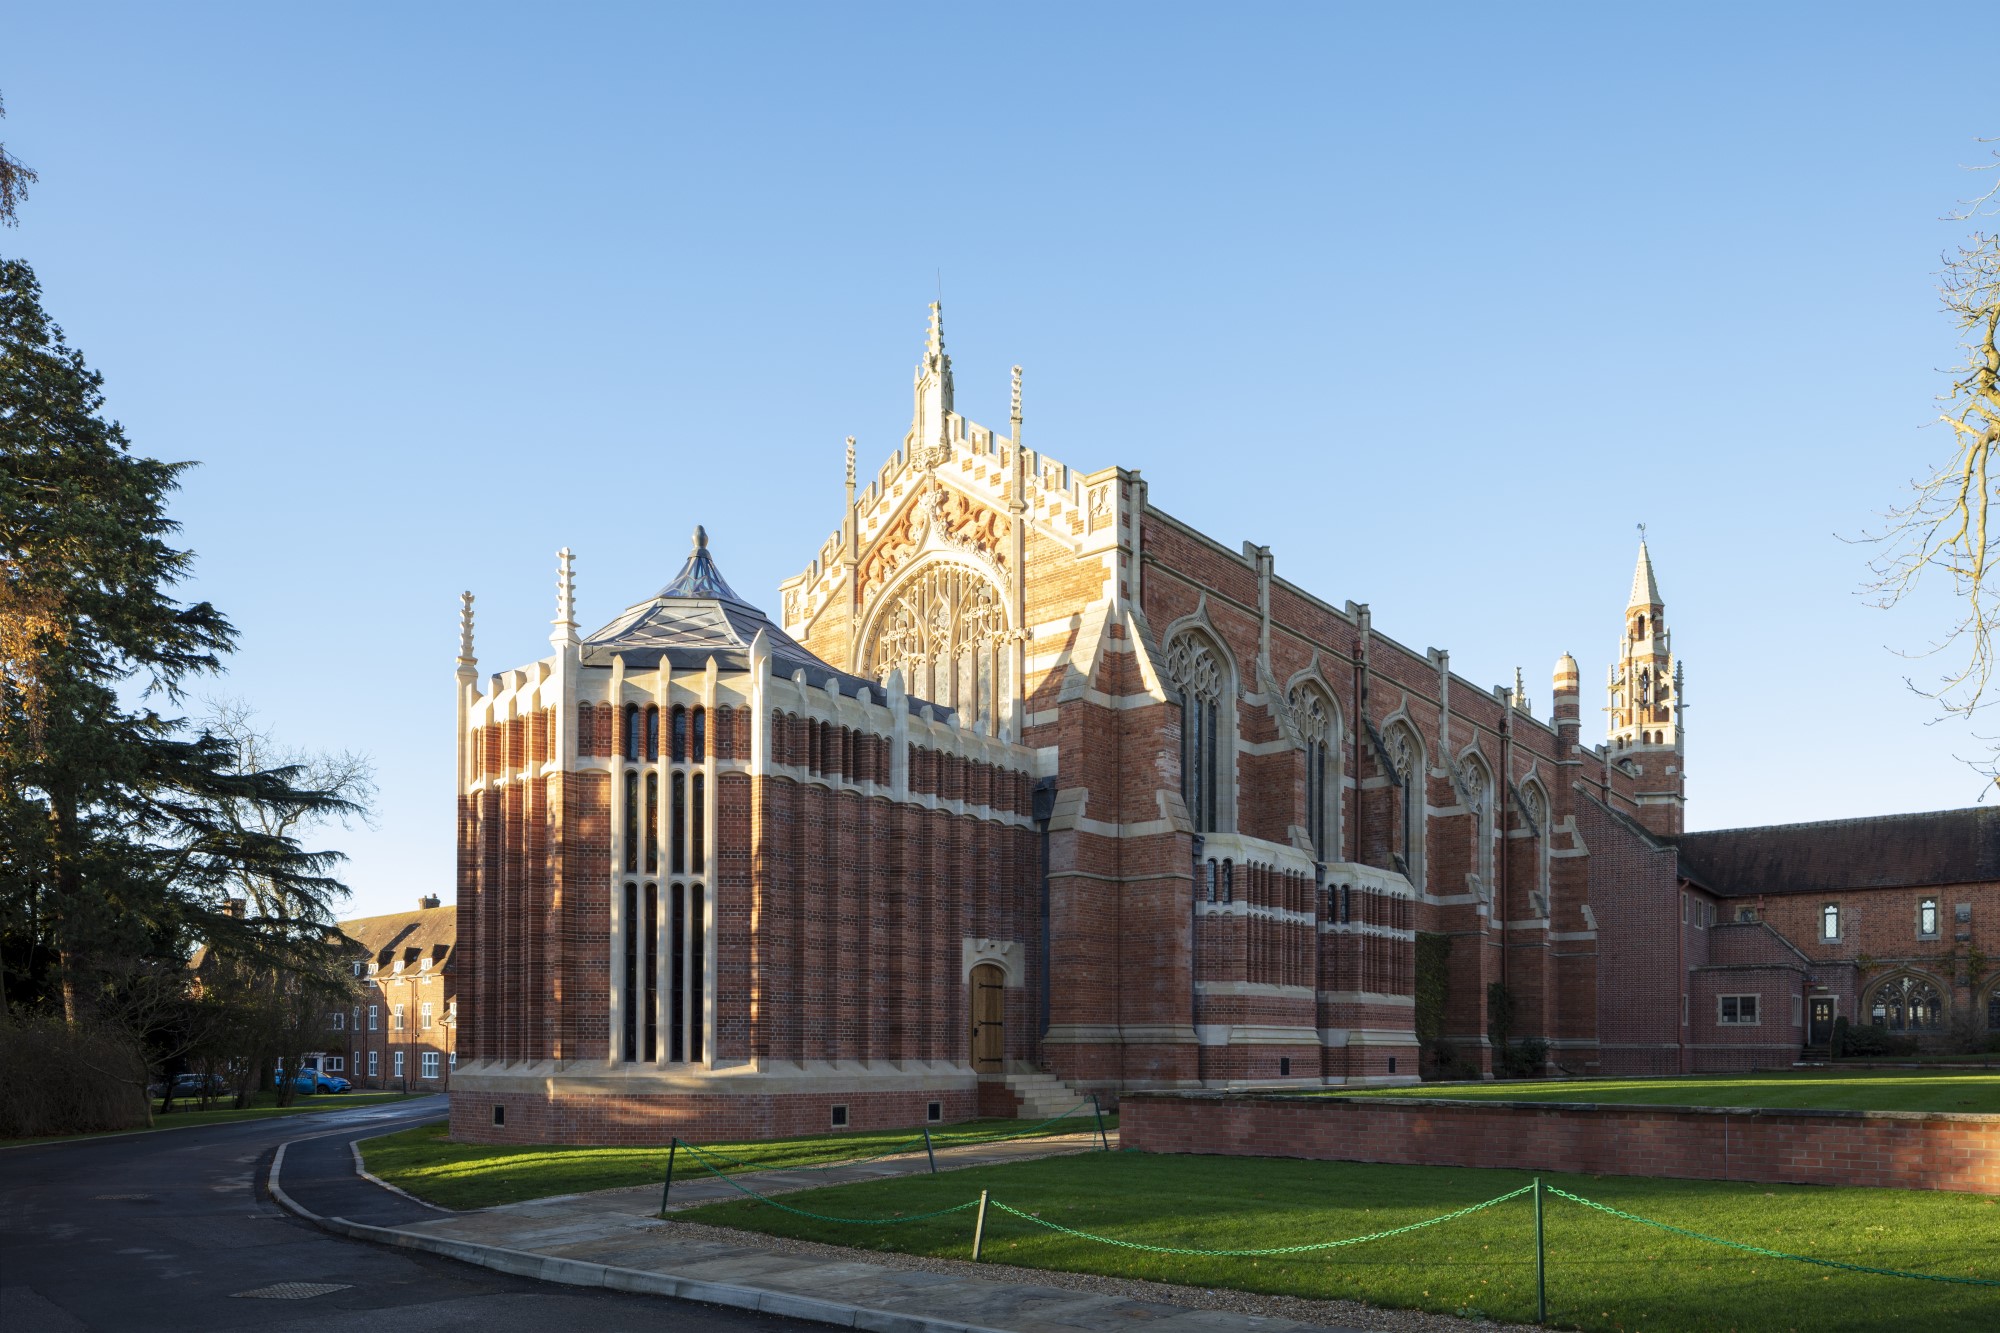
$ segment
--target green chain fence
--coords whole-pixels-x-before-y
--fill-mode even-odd
[[[1881,1268],[1794,1254],[1711,1236],[1627,1212],[1536,1180],[1511,1192],[1444,1214],[1390,1229],[1342,1239],[1279,1247],[1226,1249],[1167,1246],[1110,1237],[1073,1228],[991,1198],[985,1189],[978,1197],[950,1207],[913,1215],[868,1219],[836,1217],[793,1207],[750,1189],[710,1166],[703,1149],[685,1144],[705,1168],[746,1197],[798,1216],[831,1223],[878,1226],[925,1220],[976,1209],[972,1259],[980,1261],[989,1207],[1043,1229],[1095,1243],[1142,1252],[1199,1257],[1276,1257],[1322,1252],[1381,1240],[1444,1224],[1525,1196],[1532,1196],[1534,1212],[1537,1322],[1547,1323],[1546,1268],[1543,1195],[1552,1195],[1607,1215],[1698,1241],[1765,1257],[1863,1274],[1969,1286],[2000,1288],[2000,1280],[1951,1276]]]

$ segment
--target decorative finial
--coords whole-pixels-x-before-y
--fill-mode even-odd
[[[1013,365],[1012,370],[1011,399],[1011,420],[1018,423],[1021,417],[1022,369],[1021,365]]]
[[[565,547],[558,552],[558,594],[557,615],[552,623],[556,628],[550,639],[557,645],[576,641],[574,559],[572,549]]]
[[[851,435],[846,437],[845,470],[845,481],[847,486],[851,491],[855,484],[856,439]]]
[[[693,534],[693,544],[696,549],[706,549],[708,542],[708,537],[703,526],[697,525]]]
[[[1644,522],[1640,522],[1636,525],[1642,542],[1645,540],[1647,526]]]
[[[457,662],[462,672],[468,673],[477,665],[474,653],[474,594],[468,590],[461,593],[461,629],[459,651]]]
[[[927,344],[927,350],[932,356],[942,355],[943,349],[941,310],[941,302],[935,301],[929,304],[930,317]]]

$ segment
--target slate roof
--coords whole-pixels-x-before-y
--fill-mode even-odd
[[[1724,897],[2000,881],[2000,807],[1973,808],[1688,833],[1660,840],[1676,847],[1683,876]]]
[[[704,670],[712,656],[721,672],[748,670],[751,646],[761,629],[771,650],[773,676],[788,680],[801,670],[810,686],[823,688],[828,679],[838,679],[843,694],[852,697],[865,686],[879,702],[886,696],[881,684],[833,668],[787,635],[761,611],[738,596],[723,579],[708,550],[705,531],[697,527],[694,547],[680,573],[651,598],[629,607],[606,626],[583,638],[582,665],[609,668],[614,656],[622,656],[628,671],[655,670],[663,658],[675,673]],[[912,713],[927,705],[925,701],[911,696],[907,705]],[[948,718],[953,710],[932,704],[935,717]]]
[[[450,963],[456,948],[457,907],[441,906],[339,922],[340,930],[358,945],[356,957],[378,964],[383,972],[390,972],[399,956],[408,972],[418,970],[422,957],[431,957],[433,971],[443,971]]]

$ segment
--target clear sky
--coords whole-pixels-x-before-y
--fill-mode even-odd
[[[1643,520],[1688,680],[1690,826],[1712,827],[1954,806],[1978,798],[1974,736],[1907,692],[1888,644],[1919,647],[1947,616],[1940,600],[1888,616],[1859,599],[1864,553],[1845,544],[1947,445],[1926,423],[1954,346],[1932,288],[1940,254],[1964,229],[1941,221],[2000,128],[2000,81],[1979,75],[1973,10],[1961,5],[840,5],[106,5],[14,5],[0,25],[1,140],[42,176],[4,248],[36,265],[50,309],[107,379],[112,408],[143,452],[200,462],[175,505],[206,596],[235,618],[245,642],[214,691],[244,698],[291,744],[369,751],[381,767],[378,827],[344,833],[357,915],[452,891],[452,678],[459,590],[477,592],[481,670],[518,666],[545,652],[558,547],[576,549],[586,631],[670,578],[700,521],[730,582],[766,607],[839,521],[843,436],[858,435],[864,477],[901,441],[928,302],[942,290],[961,412],[1004,426],[1009,365],[1025,365],[1027,442],[1078,468],[1142,468],[1156,504],[1225,542],[1272,545],[1279,573],[1332,601],[1369,601],[1379,629],[1490,685],[1523,666],[1541,717],[1558,653],[1579,657],[1590,711],[1613,653]]]

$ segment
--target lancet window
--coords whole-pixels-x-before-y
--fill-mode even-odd
[[[1471,865],[1477,883],[1475,891],[1484,899],[1490,899],[1495,879],[1493,871],[1494,811],[1494,788],[1491,773],[1482,757],[1475,752],[1465,757],[1461,764],[1461,774],[1465,789],[1463,794],[1471,821],[1473,843]]]
[[[978,571],[953,563],[935,564],[898,587],[878,616],[869,666],[876,678],[886,683],[891,671],[902,670],[906,692],[915,697],[953,709],[992,734],[1009,697],[1006,686],[1008,625],[1004,599],[999,589]]]
[[[1204,637],[1190,631],[1176,637],[1167,647],[1163,669],[1171,699],[1177,704],[1181,715],[1182,796],[1197,833],[1218,831],[1220,809],[1219,791],[1223,770],[1220,732],[1225,675],[1218,653]]]
[[[1318,687],[1307,685],[1293,691],[1290,708],[1304,748],[1306,832],[1319,862],[1340,860],[1339,814],[1341,795],[1338,762],[1340,750],[1337,715],[1331,701]]]
[[[1383,744],[1390,768],[1396,779],[1399,810],[1395,826],[1396,844],[1392,851],[1395,867],[1403,872],[1413,887],[1422,892],[1424,885],[1423,855],[1426,794],[1425,758],[1421,743],[1408,723],[1398,721],[1384,732]]]

